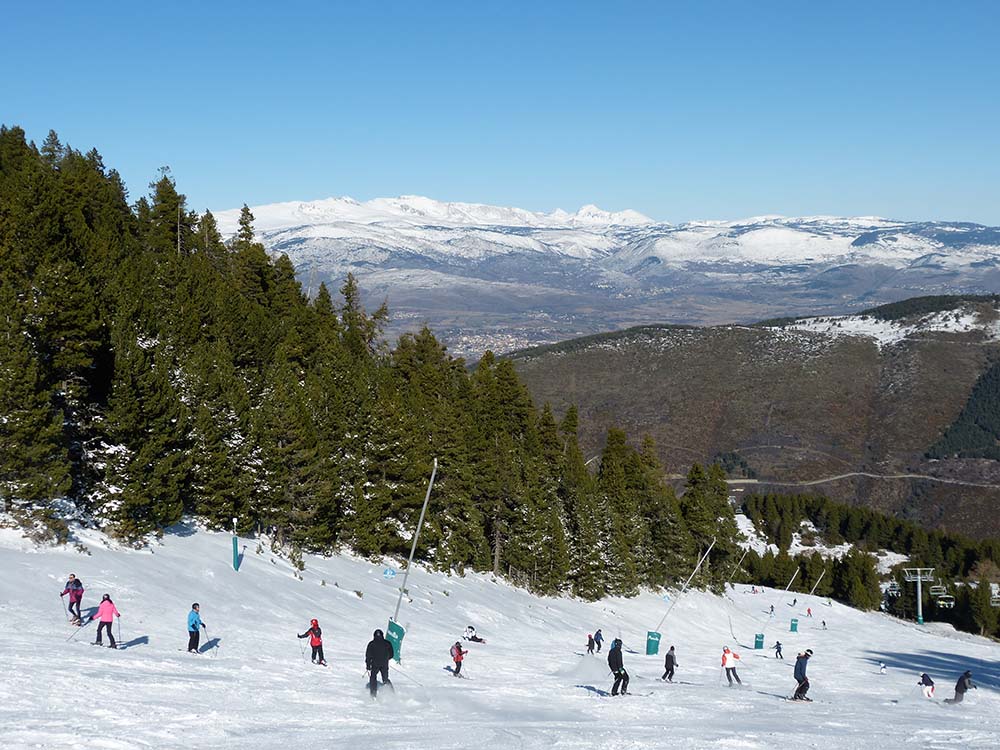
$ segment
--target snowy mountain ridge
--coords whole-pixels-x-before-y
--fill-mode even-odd
[[[634,211],[609,212],[589,205],[572,214],[561,210],[548,213],[470,203],[446,203],[414,195],[359,202],[347,197],[252,207],[258,238],[272,254],[287,253],[307,291],[313,294],[321,281],[336,289],[348,273],[356,275],[369,303],[387,301],[393,317],[390,336],[426,323],[459,355],[508,350],[618,328],[662,322],[706,324],[752,321],[793,314],[839,314],[913,296],[1000,291],[1000,229],[960,222],[905,222],[876,217],[762,217],[733,221],[698,221],[675,225],[654,221]],[[221,230],[228,235],[236,230],[239,210],[226,210],[217,215]]]

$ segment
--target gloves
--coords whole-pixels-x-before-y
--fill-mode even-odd
[[[201,627],[204,629],[207,629],[205,623],[202,623]]]

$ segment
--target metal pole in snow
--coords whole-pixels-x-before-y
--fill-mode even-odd
[[[732,576],[740,566],[751,548],[747,547],[737,564],[734,567],[727,578],[727,582],[726,583],[727,587],[731,584]]]
[[[709,547],[699,561],[694,570],[685,583],[680,593],[673,600],[669,608],[654,630],[658,632],[663,623],[676,604],[678,599],[683,595],[691,581],[709,555],[716,542],[714,537]]]
[[[825,568],[821,575],[812,588],[809,593],[811,597],[827,572]]]
[[[406,590],[406,582],[412,565],[419,536],[435,479],[437,466],[437,459],[433,458],[432,474],[429,483],[413,540],[407,566],[401,586],[399,595],[392,620],[397,623],[398,614],[403,596]]]

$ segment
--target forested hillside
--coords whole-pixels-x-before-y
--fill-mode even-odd
[[[104,165],[100,155],[63,146],[53,132],[39,149],[17,127],[4,127],[0,136],[0,491],[8,517],[40,537],[68,538],[67,518],[98,525],[133,543],[192,514],[227,529],[234,517],[242,533],[265,527],[288,549],[327,552],[346,547],[366,556],[407,552],[434,457],[441,463],[418,554],[440,568],[490,570],[544,593],[570,591],[589,599],[686,578],[699,552],[718,539],[700,584],[718,584],[734,553],[736,530],[721,469],[693,467],[682,501],[665,483],[651,441],[636,449],[621,430],[609,430],[596,472],[588,470],[578,445],[576,411],[568,408],[558,423],[547,405],[537,408],[510,362],[484,357],[471,372],[427,330],[403,336],[391,346],[380,335],[390,311],[363,309],[355,280],[348,277],[335,295],[324,286],[305,294],[287,257],[271,259],[254,238],[252,213],[244,209],[236,236],[224,243],[211,213],[193,212],[167,170],[132,204],[118,174]]]

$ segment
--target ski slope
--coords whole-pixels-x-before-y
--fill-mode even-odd
[[[6,748],[286,748],[490,748],[868,748],[937,747],[996,748],[1000,742],[1000,645],[938,626],[922,627],[801,595],[795,607],[776,590],[754,595],[742,584],[724,598],[694,591],[681,598],[662,629],[661,656],[643,656],[645,633],[661,619],[669,604],[654,593],[593,603],[536,597],[486,575],[449,576],[417,567],[411,575],[399,619],[407,629],[400,668],[390,669],[396,692],[382,691],[374,703],[366,693],[363,652],[374,628],[385,629],[403,575],[386,580],[383,565],[345,556],[307,559],[299,581],[287,561],[247,540],[240,572],[231,569],[231,536],[181,526],[147,550],[120,549],[95,532],[77,532],[90,554],[67,548],[37,548],[10,530],[0,530],[0,654],[5,674],[0,683],[0,738]],[[121,651],[93,647],[96,622],[80,631],[66,623],[58,595],[70,571],[85,583],[84,613],[109,592],[121,612]],[[585,656],[586,635],[600,627],[607,638],[622,637],[632,697],[601,697],[611,686],[604,656]],[[938,684],[937,698],[950,697],[955,680],[968,667],[979,685],[959,707],[922,700],[916,686],[919,672],[928,671]],[[789,703],[794,655],[807,647],[816,652],[809,666],[813,704]],[[462,681],[445,672],[449,647],[471,623],[489,643],[470,644]],[[199,656],[186,654],[186,616],[193,601],[199,601],[212,647]],[[307,641],[295,638],[317,616],[324,633],[327,669],[309,664]],[[744,688],[727,688],[719,670],[721,649],[728,644],[742,654]],[[671,644],[677,647],[679,685],[661,683],[662,655]],[[751,648],[756,631],[784,643],[785,662]],[[792,616],[799,618],[800,633],[788,632]],[[765,613],[772,602],[779,615],[771,622]],[[878,675],[878,660],[888,664],[888,675]]]

